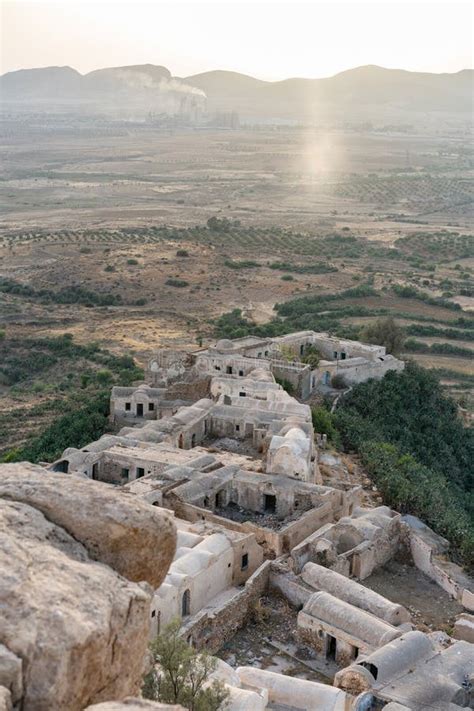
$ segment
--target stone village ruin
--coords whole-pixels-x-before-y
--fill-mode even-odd
[[[295,636],[314,660],[331,664],[335,672],[333,686],[250,666],[232,667],[220,660],[217,673],[229,690],[228,711],[288,710],[329,711],[412,711],[474,708],[474,591],[471,580],[446,557],[447,543],[413,516],[403,516],[385,506],[363,506],[362,487],[338,481],[324,484],[319,465],[319,446],[307,400],[312,393],[329,388],[335,375],[342,376],[347,386],[403,368],[405,363],[385,353],[385,348],[337,339],[307,330],[279,338],[246,338],[218,341],[215,345],[190,353],[162,350],[150,361],[144,385],[111,389],[110,417],[117,433],[106,435],[79,450],[68,448],[48,471],[32,465],[1,465],[0,470],[0,497],[30,505],[73,536],[94,560],[103,561],[134,583],[147,580],[148,605],[143,602],[139,627],[142,649],[174,618],[181,619],[181,632],[190,645],[215,653],[247,623],[252,610],[269,590],[281,596],[297,611]],[[173,529],[176,551],[163,557],[160,576],[119,569],[105,542],[101,553],[67,517],[54,511],[37,481],[41,473],[49,486],[71,491],[95,486],[130,507]],[[364,586],[363,581],[402,552],[419,569],[465,608],[451,636],[439,631],[420,632],[407,608]],[[138,691],[138,670],[128,686],[102,680],[100,684],[74,702],[65,691],[53,698],[43,688],[41,704],[35,701],[31,678],[22,671],[22,662],[29,654],[9,638],[3,646],[0,636],[0,682],[6,709],[73,709]],[[16,495],[8,481],[13,475],[26,478],[24,492]],[[317,366],[304,362],[305,352],[316,349],[320,355]],[[149,546],[136,525],[134,546]],[[97,511],[99,524],[104,511]],[[289,394],[278,381],[298,397]]]

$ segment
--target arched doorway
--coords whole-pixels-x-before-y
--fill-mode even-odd
[[[179,448],[182,449],[184,448],[184,436],[182,432],[179,436],[178,445]]]
[[[184,591],[182,598],[181,613],[183,618],[189,615],[190,615],[190,601],[191,603],[190,590],[188,589]]]

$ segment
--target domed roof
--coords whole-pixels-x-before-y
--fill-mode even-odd
[[[231,340],[227,339],[220,339],[216,344],[215,348],[220,352],[223,352],[234,349],[234,345]]]

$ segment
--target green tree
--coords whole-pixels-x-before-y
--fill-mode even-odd
[[[179,635],[180,621],[175,619],[165,629],[162,635],[158,636],[151,646],[152,655],[157,666],[145,677],[142,692],[145,698],[172,704],[180,704],[191,711],[217,711],[225,708],[228,692],[223,683],[217,680],[210,680],[211,675],[215,670],[218,660],[205,653],[199,653],[187,644],[185,640]]]
[[[302,363],[310,365],[313,370],[318,367],[321,357],[321,353],[314,345],[310,345],[306,347],[304,354],[301,358]]]
[[[373,323],[369,324],[362,329],[360,334],[361,340],[378,345],[384,346],[388,353],[396,355],[401,352],[406,336],[405,331],[399,326],[393,318],[390,317],[382,319],[378,319]]]
[[[313,428],[319,434],[326,434],[328,438],[334,445],[338,446],[340,441],[339,434],[334,424],[333,417],[329,411],[324,407],[320,406],[316,406],[311,409]]]
[[[279,345],[279,350],[280,358],[283,360],[290,362],[290,363],[298,360],[297,354],[295,349],[290,345],[283,343]]]
[[[357,385],[342,399],[333,416],[333,422],[340,432],[344,446],[356,449],[370,476],[378,487],[388,505],[417,516],[452,543],[454,556],[469,566],[474,566],[474,471],[472,467],[474,456],[474,430],[465,426],[458,415],[456,402],[446,396],[433,373],[409,361],[402,372],[390,372],[381,380],[371,380]]]

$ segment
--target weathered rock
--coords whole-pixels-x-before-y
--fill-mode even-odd
[[[112,701],[90,706],[83,711],[186,711],[181,705],[170,705],[154,702],[139,698],[127,698],[122,701]]]
[[[0,685],[0,711],[12,711],[12,706],[11,695],[8,689]]]
[[[175,546],[175,529],[171,519],[156,509],[104,484],[49,472],[36,465],[0,465],[0,711],[9,710],[12,703],[26,711],[78,711],[90,704],[137,694],[140,690],[148,646],[150,606],[153,591],[146,581],[156,587],[166,574]]]
[[[2,644],[0,644],[0,687],[6,688],[10,693],[12,702],[15,703],[21,699],[22,693],[22,660],[14,654]]]
[[[105,563],[130,580],[137,582],[146,581],[156,588],[160,585],[174,556],[176,541],[176,532],[170,517],[149,505],[105,484],[47,470],[29,463],[0,465],[0,498],[21,502],[40,510],[48,520],[63,528],[85,546],[91,558]]]
[[[151,590],[148,586],[129,582],[105,565],[90,560],[84,547],[63,530],[46,519],[40,512],[24,503],[0,501],[0,604],[2,608],[0,619],[0,642],[23,661],[23,687],[22,710],[27,711],[77,711],[92,702],[121,697],[139,691],[149,632],[149,613]]]

